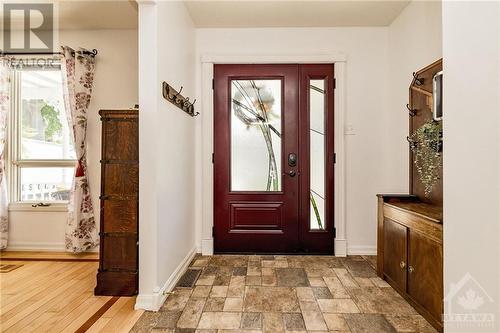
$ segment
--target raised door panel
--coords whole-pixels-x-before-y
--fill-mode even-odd
[[[441,321],[443,310],[443,257],[442,244],[434,241],[410,229],[409,238],[408,294],[434,317],[438,322]]]
[[[404,292],[406,289],[406,282],[407,238],[407,228],[404,226],[389,219],[385,218],[384,223],[384,261],[383,266],[385,275],[396,288]]]
[[[236,203],[230,203],[230,228],[229,232],[234,233],[251,231],[259,233],[274,232],[276,231],[281,232],[282,228],[282,203],[276,202],[266,203],[268,202],[257,203],[253,202],[249,203],[241,202]]]

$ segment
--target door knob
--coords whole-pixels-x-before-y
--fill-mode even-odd
[[[403,269],[407,266],[406,265],[404,261],[401,261],[400,264],[400,268]]]
[[[415,269],[414,268],[414,267],[410,265],[408,269],[409,271],[409,273],[413,273]]]
[[[295,177],[296,175],[296,171],[294,170],[290,170],[288,173],[289,176],[291,177]]]

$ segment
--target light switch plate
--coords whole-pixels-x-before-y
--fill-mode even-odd
[[[349,125],[349,124],[345,126],[344,134],[347,135],[355,135],[355,130],[353,125]]]

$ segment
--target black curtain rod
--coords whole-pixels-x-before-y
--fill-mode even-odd
[[[0,55],[63,55],[63,53],[61,52],[2,52],[0,49]],[[98,53],[97,49],[93,49],[92,51],[74,51],[77,53],[88,55],[95,57]]]

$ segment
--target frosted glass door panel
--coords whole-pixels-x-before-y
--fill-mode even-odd
[[[325,85],[324,80],[311,80],[309,88],[310,104],[309,110],[310,114],[310,193],[310,230],[324,230],[326,226],[325,221],[325,96]]]
[[[232,80],[231,86],[231,191],[281,191],[281,158],[282,154],[281,141],[282,103],[281,99],[282,93],[282,80]]]

